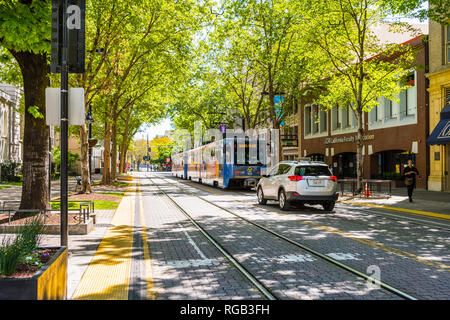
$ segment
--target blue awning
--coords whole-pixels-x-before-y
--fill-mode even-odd
[[[427,139],[426,143],[432,145],[446,144],[450,143],[450,104],[447,104],[445,108],[442,110],[440,115],[441,119]]]

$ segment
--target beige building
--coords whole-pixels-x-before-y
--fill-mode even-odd
[[[428,189],[436,191],[450,191],[450,178],[449,174],[450,170],[450,119],[445,119],[443,110],[450,98],[450,25],[445,25],[430,21],[429,28],[429,71],[426,75],[429,81],[429,108],[430,112],[429,117],[429,130],[430,136],[427,141],[430,145],[430,175],[428,181]],[[438,139],[439,135],[442,138]]]
[[[0,163],[7,162],[22,163],[22,142],[21,137],[22,125],[21,116],[18,109],[19,108],[20,94],[19,89],[11,85],[0,84]]]

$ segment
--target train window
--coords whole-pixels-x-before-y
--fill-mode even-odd
[[[258,156],[261,157],[261,153],[259,151],[260,147],[260,143],[257,139],[253,138],[249,139],[247,136],[245,139],[241,138],[234,138],[234,163],[244,165],[262,165],[262,159],[258,159]]]

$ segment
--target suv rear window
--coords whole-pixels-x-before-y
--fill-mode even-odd
[[[300,166],[295,168],[295,175],[304,176],[331,176],[331,172],[327,166],[319,166],[309,165],[307,166]]]

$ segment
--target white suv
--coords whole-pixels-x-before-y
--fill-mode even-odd
[[[260,179],[256,188],[259,204],[266,204],[268,200],[278,200],[281,210],[288,210],[290,206],[291,202],[298,202],[302,204],[321,204],[326,211],[333,211],[335,203],[339,195],[337,192],[337,178],[333,176],[326,163],[307,160],[305,161],[284,161],[279,163],[270,169],[267,174]]]

